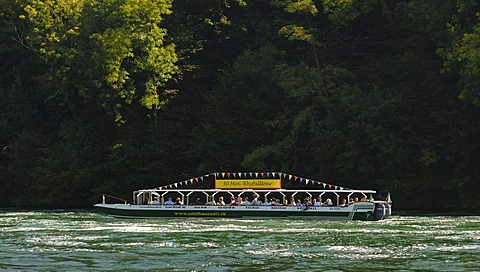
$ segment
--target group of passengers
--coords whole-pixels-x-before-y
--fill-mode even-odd
[[[259,194],[254,193],[251,202],[249,197],[242,198],[241,196],[235,197],[232,195],[230,198],[230,202],[226,203],[223,196],[220,196],[216,202],[213,196],[207,196],[207,202],[203,203],[198,197],[195,202],[190,203],[190,205],[225,206],[314,206],[318,207],[331,206],[335,205],[331,199],[327,197],[326,201],[322,202],[320,197],[316,198],[307,197],[302,201],[301,199],[297,199],[293,196],[291,196],[289,201],[285,198],[282,203],[279,199],[270,198],[263,202],[259,199]],[[164,202],[162,197],[160,202],[154,197],[151,202],[147,200],[145,204],[160,205],[160,204],[167,205],[183,205],[182,199],[178,196],[174,202],[171,198]],[[346,198],[341,200],[340,207],[345,207],[356,202],[368,201],[366,196],[359,200],[357,196],[354,198],[350,198],[348,202]]]

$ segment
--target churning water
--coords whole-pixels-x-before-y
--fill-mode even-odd
[[[85,211],[28,212],[2,211],[0,215],[0,270],[73,271],[109,270],[114,271],[292,271],[300,270],[327,271],[480,271],[480,216],[394,216],[387,220],[375,222],[351,221],[347,222],[288,219],[250,220],[226,219],[116,219]]]

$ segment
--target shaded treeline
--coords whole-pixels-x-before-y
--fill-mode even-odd
[[[369,188],[391,193],[397,209],[434,210],[479,210],[480,170],[480,37],[479,5],[474,0],[349,0],[274,0],[189,0],[179,1],[161,0],[81,0],[1,0],[0,63],[0,207],[89,207],[100,199],[100,193],[108,193],[130,199],[132,189],[154,187],[211,172],[280,171],[352,188]]]

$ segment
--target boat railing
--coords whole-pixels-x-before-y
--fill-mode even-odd
[[[124,204],[127,204],[128,202],[127,200],[114,196],[107,194],[102,194],[102,203],[105,204],[106,204],[106,199],[109,198],[117,200],[124,202]]]
[[[207,199],[209,196],[214,197],[221,193],[233,196],[235,195],[240,196],[246,193],[259,193],[263,195],[264,200],[268,199],[270,194],[277,194],[281,195],[282,203],[286,200],[287,195],[290,197],[296,197],[297,194],[304,194],[313,199],[313,194],[315,194],[320,200],[326,198],[326,194],[331,194],[335,206],[340,205],[340,194],[344,195],[348,203],[348,199],[354,194],[360,194],[365,199],[367,199],[367,194],[374,194],[377,192],[373,190],[332,190],[304,189],[280,189],[272,190],[250,189],[187,189],[179,188],[177,189],[146,189],[135,191],[133,193],[134,204],[148,203],[152,203],[153,195],[158,200],[158,204],[163,204],[166,195],[172,193],[176,193],[179,197],[184,205],[193,205],[191,197],[193,193],[201,193]]]

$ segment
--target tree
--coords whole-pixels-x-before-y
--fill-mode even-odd
[[[24,42],[40,53],[51,69],[51,77],[62,84],[53,96],[61,94],[67,97],[67,103],[74,104],[77,97],[96,100],[110,113],[115,115],[115,121],[122,121],[121,107],[136,101],[150,109],[161,107],[163,97],[168,91],[159,89],[178,72],[176,64],[177,58],[174,44],[165,44],[166,30],[159,26],[163,16],[170,13],[171,0],[120,1],[116,0],[100,1],[31,0],[25,7],[25,18],[30,26],[30,31],[24,34]]]

